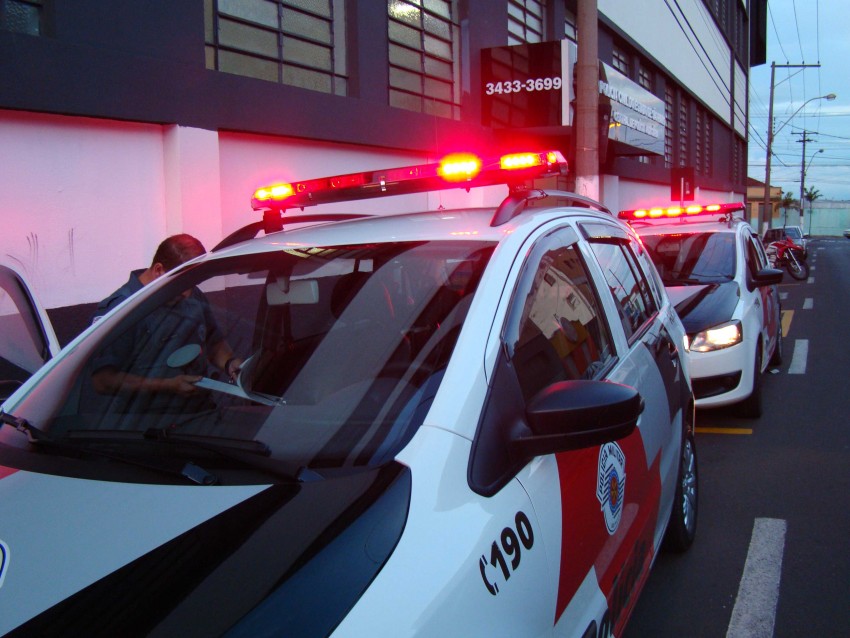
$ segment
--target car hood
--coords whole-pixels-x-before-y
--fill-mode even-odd
[[[0,636],[12,630],[23,635],[257,635],[264,632],[305,636],[327,636],[357,601],[394,549],[406,522],[410,493],[410,470],[393,462],[379,469],[367,470],[344,477],[291,485],[206,487],[129,484],[64,477],[0,467]]]
[[[666,287],[667,293],[677,312],[688,334],[692,335],[709,328],[730,320],[734,313],[740,298],[740,287],[734,280],[730,282]]]

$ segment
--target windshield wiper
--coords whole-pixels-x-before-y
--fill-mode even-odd
[[[25,419],[0,411],[0,422],[10,425],[27,436],[28,441],[37,446],[67,454],[71,452],[77,454],[84,452],[107,458],[124,463],[167,474],[181,476],[193,482],[203,485],[213,485],[218,483],[218,478],[192,462],[187,462],[180,468],[147,462],[95,448],[83,448],[77,445],[50,437],[47,433],[30,423]]]
[[[117,444],[162,445],[172,447],[184,446],[209,452],[289,481],[304,482],[319,480],[324,478],[303,465],[270,458],[271,450],[263,441],[178,433],[171,428],[150,428],[144,431],[110,430],[72,430],[67,433],[67,441],[74,445],[113,445]]]
[[[43,431],[31,424],[24,418],[18,417],[6,412],[0,411],[0,423],[4,423],[10,425],[27,436],[28,440],[32,443],[36,443],[44,441],[49,441],[50,437]]]

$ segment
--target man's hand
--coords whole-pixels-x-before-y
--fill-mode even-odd
[[[177,376],[162,380],[164,390],[182,397],[190,397],[201,390],[195,384],[203,378],[197,375],[179,375]]]

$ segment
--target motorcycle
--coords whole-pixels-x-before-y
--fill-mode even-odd
[[[809,275],[809,267],[805,258],[803,248],[787,238],[769,243],[766,248],[766,252],[772,268],[785,268],[790,275],[795,279],[800,280],[806,280]]]

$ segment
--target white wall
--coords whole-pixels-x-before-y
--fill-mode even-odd
[[[24,272],[38,297],[48,309],[99,301],[125,282],[131,270],[148,266],[159,242],[168,235],[185,232],[197,236],[209,250],[229,233],[260,218],[249,206],[254,189],[267,184],[429,162],[438,159],[380,149],[185,128],[16,112],[0,110],[0,260],[11,262]],[[391,212],[453,207],[457,190],[321,207],[324,212]],[[505,186],[474,190],[479,205],[497,205],[507,192]]]
[[[635,0],[598,0],[598,11],[607,17],[641,46],[663,66],[669,74],[683,84],[710,108],[724,122],[731,126],[731,91],[734,81],[730,74],[731,52],[702,0],[678,0],[674,3],[663,0],[640,0],[640,11],[635,10]],[[746,101],[746,90],[739,97]]]
[[[157,244],[166,234],[161,128],[156,126],[67,117],[0,111],[0,259],[12,262],[29,278],[37,294],[48,308],[98,300],[124,283],[131,268],[147,266]]]

